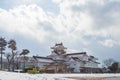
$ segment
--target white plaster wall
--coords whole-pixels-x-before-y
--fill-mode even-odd
[[[85,67],[97,68],[98,68],[98,64],[93,62],[87,62],[85,65]]]
[[[89,56],[88,58],[88,56],[83,56],[82,60],[87,61],[88,61]]]
[[[80,72],[80,62],[74,61],[75,60],[70,60],[69,63],[70,67],[69,65],[69,68],[74,68],[74,72]]]
[[[38,65],[38,67],[42,67],[46,64],[44,63],[38,63],[37,67]]]

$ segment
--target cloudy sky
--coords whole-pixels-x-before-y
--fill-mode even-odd
[[[21,50],[25,48],[30,50],[30,55],[38,55],[45,56],[50,54],[50,47],[55,45],[53,44],[57,43],[62,42],[68,48],[68,51],[74,52],[79,51],[84,51],[88,52],[88,55],[92,55],[96,57],[101,61],[108,58],[113,58],[120,61],[120,0],[0,0],[0,36],[6,38],[6,40],[15,39],[17,43],[18,50]]]

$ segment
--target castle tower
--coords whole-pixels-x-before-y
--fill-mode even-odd
[[[63,46],[63,43],[58,43],[60,44],[56,43],[54,47],[52,47],[50,48],[54,50],[52,51],[60,55],[61,54],[65,54],[66,52],[66,50],[67,48]]]

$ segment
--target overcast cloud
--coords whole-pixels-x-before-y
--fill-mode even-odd
[[[89,56],[90,55],[94,55],[101,60],[111,57],[109,58],[115,58],[119,61],[120,53],[120,35],[119,37],[120,31],[120,9],[119,11],[120,5],[120,1],[118,0],[50,0],[19,0],[2,0],[0,3],[0,28],[1,34],[0,36],[3,36],[8,39],[13,38],[18,42],[18,45],[19,49],[27,48],[31,50],[31,54],[34,55],[38,54],[39,55],[44,56],[50,54],[50,46],[54,46],[54,43],[63,42],[67,48],[71,51],[87,51]]]

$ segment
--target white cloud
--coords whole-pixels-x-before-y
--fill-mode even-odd
[[[18,33],[23,35],[28,36],[26,35],[36,38],[38,40],[42,41],[47,36],[47,32],[42,29],[43,28],[37,29],[37,24],[39,21],[42,22],[46,21],[46,17],[47,19],[46,15],[42,9],[35,5],[26,6],[24,5],[22,6],[21,6],[11,9],[8,11],[2,10],[1,8],[0,13],[1,11],[0,16],[0,22],[1,20],[0,28],[2,28],[8,32],[14,34],[18,34]]]
[[[41,2],[42,0],[21,0],[19,1],[19,0],[11,0],[9,1],[9,0],[5,0],[5,3],[10,3],[10,4],[8,4],[8,5],[13,5],[13,8],[14,6],[17,6],[22,4],[26,4],[27,6],[28,4],[38,3]],[[10,2],[11,2],[11,3]],[[7,5],[6,5],[7,6]]]
[[[48,47],[48,44],[50,48],[50,46],[57,42],[63,42],[66,46],[68,48],[69,52],[74,52],[85,51],[90,55],[95,55],[97,58],[98,54],[100,58],[106,58],[106,57],[102,55],[109,55],[103,53],[107,53],[111,54],[108,56],[112,56],[114,52],[115,52],[117,56],[118,56],[120,44],[120,36],[119,38],[120,30],[120,12],[119,8],[120,6],[120,2],[116,0],[52,0],[53,2],[49,0],[29,0],[31,1],[26,0],[22,0],[18,2],[18,0],[11,0],[11,2],[7,0],[6,1],[7,3],[4,2],[0,9],[0,31],[4,33],[6,37],[10,37],[12,34],[12,38],[16,38],[21,39],[23,36],[22,44],[17,40],[21,47],[22,48],[27,46],[32,51],[34,51],[30,53],[38,53],[41,55],[48,55],[47,53],[51,52],[50,51]],[[112,47],[113,48],[109,51],[107,50],[111,49],[108,47]],[[0,34],[0,35],[4,36],[4,34]],[[28,39],[23,39],[26,38]],[[35,41],[37,42],[32,42]],[[102,45],[104,46],[99,46]],[[102,47],[105,46],[107,47]]]
[[[59,3],[63,0],[52,0],[53,2],[58,4]]]
[[[84,47],[82,51],[87,53],[89,55],[93,55],[94,53],[92,50],[85,48]]]
[[[113,6],[116,4],[110,5],[112,4],[108,4],[113,2],[114,1],[104,0],[60,0],[53,0],[54,3],[57,3],[60,9],[59,14],[58,13],[46,12],[43,8],[39,6],[34,4],[26,5],[21,5],[8,10],[0,9],[0,28],[7,31],[8,32],[13,34],[17,34],[18,33],[22,35],[27,35],[33,37],[39,41],[44,41],[49,37],[58,41],[63,41],[68,42],[68,39],[70,43],[75,42],[77,43],[78,42],[85,45],[89,45],[91,43],[89,39],[84,39],[84,36],[99,37],[109,38],[109,37],[113,39],[111,40],[120,40],[119,36],[120,32],[119,23],[120,19],[117,17],[120,17],[119,12],[120,14],[120,11],[116,11],[119,9],[111,8],[110,9],[108,5]],[[22,0],[23,3],[28,2],[28,0]],[[113,43],[109,41],[107,41],[106,44],[110,43]],[[104,11],[108,9],[110,10],[107,12]],[[108,7],[109,8],[105,8],[107,4]],[[34,1],[32,0],[29,2]],[[112,44],[110,45],[113,46]],[[42,0],[38,0],[40,1]],[[92,2],[92,6],[91,4]]]
[[[98,42],[104,46],[108,47],[112,47],[116,45],[119,45],[117,41],[110,39],[106,39],[108,40],[100,41]]]

